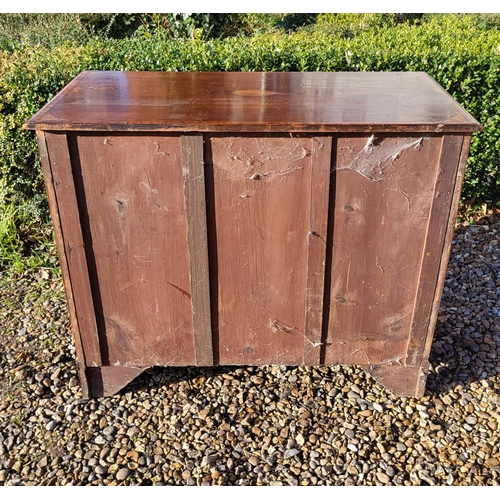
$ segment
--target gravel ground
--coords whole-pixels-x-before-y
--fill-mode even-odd
[[[168,369],[152,368],[135,380],[117,396],[88,401],[81,399],[67,311],[61,279],[41,269],[18,280],[3,279],[0,289],[0,485],[156,484],[161,485],[498,485],[500,481],[500,250],[499,246],[500,218],[498,213],[457,227],[431,357],[431,369],[424,398],[396,398],[357,367],[285,367],[277,366]]]

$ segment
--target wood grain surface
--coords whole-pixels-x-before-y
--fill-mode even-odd
[[[376,135],[337,136],[336,157],[334,171],[335,180],[333,230],[329,319],[325,350],[325,363],[382,364],[405,361],[414,310],[435,185],[439,164],[442,138],[438,136],[406,135],[392,136]]]
[[[309,250],[317,245],[315,239],[326,239],[326,211],[315,210],[311,218],[311,207],[315,207],[317,195],[320,206],[324,208],[330,159],[329,154],[322,156],[313,152],[322,145],[329,152],[329,140],[312,138],[276,137],[234,137],[212,136],[207,138],[211,150],[206,160],[213,175],[216,259],[212,267],[217,284],[212,296],[217,302],[217,315],[218,359],[220,364],[302,364],[306,334],[306,317],[307,291],[316,297],[322,295],[322,280],[308,280],[308,271],[321,271],[324,261],[324,244],[318,247],[314,264],[309,261]],[[323,305],[315,303],[321,315]],[[316,224],[311,228],[311,219]]]
[[[190,276],[189,269],[181,142],[180,136],[150,135],[118,135],[80,134],[75,136],[72,145],[77,177],[81,176],[79,197],[87,212],[82,216],[97,315],[100,327],[104,331],[107,354],[106,364],[134,367],[195,364]]]
[[[210,296],[208,255],[206,209],[203,136],[199,135],[183,135],[181,139],[186,215],[188,254],[193,321],[194,343],[196,366],[213,365],[213,353],[210,308]]]
[[[85,71],[24,125],[28,129],[109,130],[158,130],[254,132],[359,132],[372,131],[460,132],[480,130],[481,126],[436,83],[424,73],[408,72],[291,73],[225,72],[218,73]]]
[[[76,333],[81,339],[85,357],[85,365],[94,367],[102,365],[103,347],[99,333],[94,310],[94,305],[88,268],[88,258],[82,234],[80,208],[78,202],[67,135],[63,133],[46,133],[45,138],[48,151],[54,189],[58,211],[58,217],[61,225],[63,248],[59,251],[64,253],[64,260],[68,267],[69,274],[68,279],[72,292],[78,329]]]

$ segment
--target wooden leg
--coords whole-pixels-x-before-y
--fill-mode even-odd
[[[394,393],[397,397],[415,397],[419,398],[423,397],[425,391],[425,387],[428,371],[428,362],[421,365],[412,367],[407,367],[400,365],[381,365],[363,366],[364,370],[368,373],[379,383]]]
[[[82,395],[85,398],[112,396],[119,392],[123,388],[135,378],[143,372],[146,368],[127,367],[115,366],[103,366],[99,367],[90,367],[86,369],[86,376],[88,387],[88,393]]]

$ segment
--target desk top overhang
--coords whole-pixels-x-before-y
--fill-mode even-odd
[[[329,133],[375,132],[470,133],[481,130],[482,126],[425,72],[340,72],[336,73],[314,72],[305,73],[295,72],[149,72],[85,71],[80,74],[24,125],[29,130],[78,131],[196,132],[281,133],[320,132]]]

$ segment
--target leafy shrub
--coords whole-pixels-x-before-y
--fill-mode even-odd
[[[500,31],[496,27],[496,18],[489,21],[477,15],[463,16],[438,16],[401,20],[393,16],[381,14],[366,15],[319,15],[316,22],[287,35],[279,24],[283,19],[282,15],[266,15],[269,24],[262,34],[250,37],[238,36],[207,40],[202,28],[194,28],[189,39],[173,39],[167,31],[150,27],[138,30],[133,37],[121,39],[93,38],[81,45],[64,44],[55,48],[41,46],[21,48],[10,53],[0,51],[0,204],[28,205],[34,220],[43,221],[48,219],[43,185],[34,133],[22,130],[21,125],[83,69],[114,70],[213,71],[426,71],[486,128],[473,136],[463,194],[464,198],[476,198],[488,201],[498,201],[500,193],[500,177],[497,173],[500,165]],[[254,19],[255,25],[263,26],[263,18]],[[485,26],[486,21],[493,25],[491,29]],[[248,14],[245,21],[253,18]]]

